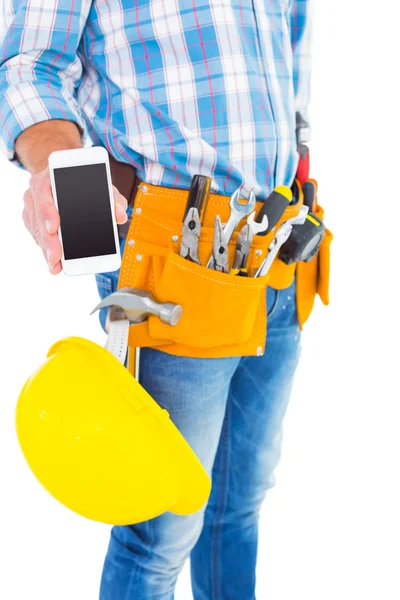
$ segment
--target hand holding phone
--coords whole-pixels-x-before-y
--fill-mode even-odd
[[[35,241],[41,248],[51,273],[58,274],[62,269],[63,248],[58,234],[60,226],[60,216],[56,207],[52,191],[50,169],[48,167],[41,172],[32,176],[29,182],[29,188],[24,195],[24,203],[23,218],[25,225]],[[113,215],[119,225],[126,222],[127,218],[126,214],[127,200],[115,187],[111,185],[114,206]],[[85,154],[93,148],[82,150]],[[76,152],[69,150],[68,152]]]

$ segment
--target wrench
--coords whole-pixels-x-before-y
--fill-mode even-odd
[[[228,221],[224,227],[224,235],[226,243],[228,244],[236,228],[240,221],[254,211],[256,203],[256,198],[253,189],[250,193],[247,203],[240,203],[239,201],[240,189],[237,189],[232,195],[230,201],[230,215]],[[207,264],[207,268],[211,268],[213,261],[213,257],[211,256]]]
[[[248,216],[247,223],[243,228],[239,234],[237,240],[236,253],[233,268],[234,270],[238,269],[242,270],[246,268],[248,258],[252,242],[255,235],[267,229],[268,225],[268,218],[265,214],[260,224],[255,221],[255,211]]]
[[[255,212],[253,212],[248,216],[247,223],[249,226],[251,233],[251,242],[253,238],[253,237],[264,231],[269,228],[268,227],[268,219],[267,215],[264,215],[261,222],[256,222],[255,219]]]
[[[240,221],[254,211],[256,203],[256,198],[253,190],[250,192],[248,200],[245,204],[239,202],[239,190],[235,190],[237,191],[232,195],[230,202],[230,210],[231,208],[230,216],[228,221],[224,227],[224,231],[225,237],[227,242],[229,242],[236,228]]]
[[[294,225],[301,225],[305,222],[309,209],[305,205],[300,208],[299,214],[283,223],[276,233],[274,238],[269,247],[269,253],[257,271],[254,277],[261,277],[266,275],[271,267],[273,262],[278,254],[279,250],[289,237],[292,231]]]

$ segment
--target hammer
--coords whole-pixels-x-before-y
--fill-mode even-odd
[[[132,288],[122,288],[103,299],[95,308],[91,314],[102,308],[112,306],[118,307],[122,310],[122,314],[113,320],[128,319],[133,325],[145,321],[151,315],[158,316],[163,323],[174,326],[179,322],[182,315],[182,307],[179,305],[168,303],[161,304],[153,299],[151,293],[140,289]]]
[[[108,324],[114,326],[111,328],[106,327],[109,332],[109,338],[113,336],[120,335],[127,338],[129,326],[124,328],[124,325],[137,324],[143,322],[151,315],[159,317],[162,322],[168,325],[173,326],[177,325],[181,318],[182,314],[182,306],[170,303],[159,303],[152,296],[150,292],[135,288],[123,288],[111,294],[102,300],[95,308],[91,314],[102,308],[111,307],[108,317]],[[132,348],[128,353],[128,370],[138,379],[135,351]],[[120,324],[122,329],[117,333],[117,322],[125,322]],[[113,340],[109,345],[110,339],[106,347],[110,347],[115,340]],[[118,357],[121,361],[122,354]]]

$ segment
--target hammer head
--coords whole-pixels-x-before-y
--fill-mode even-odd
[[[169,303],[159,303],[153,299],[150,293],[144,290],[133,288],[123,288],[111,294],[102,300],[95,308],[91,314],[105,307],[118,307],[119,311],[114,311],[116,319],[126,318],[133,324],[142,322],[147,319],[149,315],[153,315],[157,316],[165,323],[172,326],[176,325],[179,321],[182,315],[182,307],[178,305]]]

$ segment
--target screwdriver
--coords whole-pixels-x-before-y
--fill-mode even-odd
[[[256,223],[261,223],[263,219],[264,215],[266,215],[268,219],[268,226],[266,230],[258,233],[259,236],[264,236],[275,227],[289,205],[292,199],[292,191],[286,186],[277,186],[270,195],[264,202],[262,207],[256,219]]]

